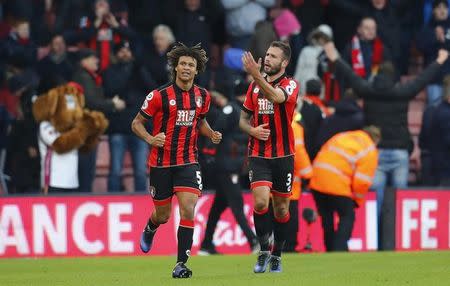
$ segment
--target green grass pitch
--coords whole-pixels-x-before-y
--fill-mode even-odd
[[[88,286],[118,285],[129,286],[138,285],[155,286],[178,285],[191,285],[200,286],[205,285],[246,286],[256,285],[260,286],[321,285],[361,285],[418,285],[425,286],[450,285],[450,250],[441,252],[424,252],[396,253],[392,252],[317,254],[292,254],[283,256],[283,273],[277,274],[268,273],[260,274],[251,273],[255,260],[255,255],[192,257],[188,264],[193,271],[193,278],[183,280],[171,278],[171,271],[174,265],[175,258],[154,256],[134,257],[53,258],[33,259],[0,259],[0,286],[14,285],[41,286],[59,285],[70,286]]]

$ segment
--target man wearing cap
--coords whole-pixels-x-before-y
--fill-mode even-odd
[[[123,110],[125,107],[125,102],[117,96],[116,96],[111,99],[105,97],[102,85],[102,77],[97,73],[99,61],[95,53],[89,49],[83,49],[79,51],[78,69],[73,76],[73,81],[79,84],[83,87],[85,96],[86,108],[101,111],[105,113],[110,113]],[[80,154],[79,159],[79,190],[83,192],[91,192],[93,181],[95,177],[96,155],[96,148],[92,151],[85,154]]]
[[[301,94],[305,93],[306,82],[313,78],[320,78],[319,73],[319,66],[321,63],[319,57],[323,52],[322,44],[328,40],[333,39],[333,33],[331,27],[325,24],[319,26],[310,33],[307,38],[309,45],[303,48],[298,59],[296,68],[294,78],[299,81],[300,85],[300,90]]]

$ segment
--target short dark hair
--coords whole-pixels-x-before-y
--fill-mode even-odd
[[[434,9],[440,5],[443,4],[447,7],[449,7],[447,0],[434,0],[432,3],[432,9]]]
[[[291,55],[291,49],[289,45],[290,44],[285,43],[281,41],[273,41],[270,45],[270,47],[276,47],[281,49],[283,53],[284,58],[288,61],[290,61]]]
[[[363,128],[363,131],[367,133],[371,138],[372,140],[377,141],[381,140],[382,136],[381,134],[381,130],[379,127],[372,125],[368,125]]]
[[[168,62],[170,69],[170,76],[172,80],[175,80],[176,76],[175,68],[178,64],[179,58],[182,56],[186,56],[191,57],[195,59],[197,63],[197,71],[202,72],[205,70],[208,59],[206,52],[201,46],[200,42],[196,46],[189,47],[179,41],[178,43],[173,46],[171,50],[167,54]]]

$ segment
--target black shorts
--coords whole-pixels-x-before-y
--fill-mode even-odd
[[[259,157],[249,157],[249,174],[250,186],[252,190],[257,187],[266,186],[270,188],[273,195],[285,197],[290,197],[293,178],[294,164],[294,156],[287,156],[278,158],[270,159]]]
[[[191,164],[179,166],[162,168],[154,167],[150,167],[150,193],[153,199],[155,205],[164,205],[170,203],[172,197],[175,192],[188,192],[196,194],[200,197],[202,188],[203,188],[200,167],[198,164]]]

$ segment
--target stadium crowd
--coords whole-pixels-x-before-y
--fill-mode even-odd
[[[312,162],[323,145],[334,135],[340,132],[362,129],[367,123],[381,127],[377,173],[373,182],[379,195],[386,186],[399,187],[415,184],[450,186],[450,87],[450,64],[448,60],[427,74],[417,77],[413,87],[401,94],[392,93],[376,96],[359,86],[340,62],[345,62],[354,73],[386,93],[396,82],[409,80],[437,58],[439,49],[448,49],[450,41],[449,0],[210,0],[132,0],[5,0],[0,3],[0,176],[3,192],[16,194],[39,193],[46,187],[43,181],[44,161],[39,151],[39,126],[33,117],[32,106],[37,97],[60,85],[73,81],[83,90],[86,108],[103,112],[110,123],[103,140],[108,141],[110,156],[107,191],[124,191],[123,174],[125,152],[131,153],[135,191],[145,191],[148,186],[146,159],[150,147],[131,133],[130,124],[148,93],[169,81],[166,54],[178,40],[190,46],[201,42],[210,59],[206,71],[196,81],[210,90],[213,104],[207,118],[211,126],[228,131],[222,144],[217,147],[204,138],[199,138],[199,155],[205,189],[217,189],[215,172],[231,174],[236,181],[239,176],[243,188],[248,188],[247,149],[247,136],[237,128],[236,110],[241,106],[251,79],[244,71],[241,57],[244,51],[250,51],[256,59],[262,57],[272,41],[279,40],[289,43],[292,50],[292,58],[286,72],[300,83],[301,99],[298,103],[299,116],[295,121],[303,126],[306,150]],[[87,153],[80,153],[77,161],[70,161],[78,167],[78,183],[75,187],[81,192],[92,192],[96,176],[97,148]],[[329,59],[322,46],[330,40],[334,42],[342,58],[336,62]],[[425,96],[419,91],[425,88]]]

